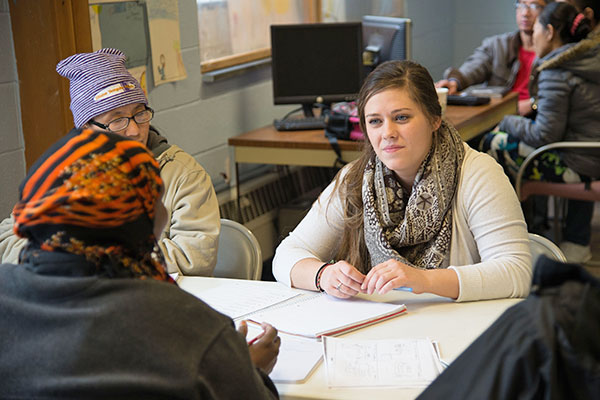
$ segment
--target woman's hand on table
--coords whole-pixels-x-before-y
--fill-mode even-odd
[[[361,285],[366,277],[354,267],[354,266],[343,260],[329,266],[323,270],[321,277],[320,285],[323,290],[330,295],[340,298],[349,298],[361,292]]]
[[[426,292],[429,284],[425,271],[415,268],[396,260],[390,259],[373,267],[366,276],[361,286],[361,291],[368,294],[378,293],[379,294],[385,294],[396,288],[403,287],[411,288],[413,293],[421,293]]]

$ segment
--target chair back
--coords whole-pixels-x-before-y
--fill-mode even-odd
[[[520,187],[520,197],[522,202],[532,195],[543,195],[560,197],[570,199],[588,201],[600,201],[600,180],[596,180],[589,183],[561,183],[538,181],[523,181]]]
[[[254,234],[247,228],[238,222],[227,219],[221,219],[221,229],[219,237],[217,260],[213,275],[217,277],[256,280],[260,280],[262,272],[262,258],[260,246]]]
[[[540,235],[529,232],[530,248],[532,256],[532,264],[534,267],[540,255],[544,255],[554,260],[561,262],[567,262],[566,258],[558,246],[548,239]]]
[[[524,179],[524,174],[528,166],[540,155],[548,150],[569,148],[570,149],[598,149],[600,152],[600,142],[557,142],[542,146],[535,150],[525,158],[519,169],[516,179],[515,187],[519,201],[525,201],[530,195],[547,195],[578,200],[591,201],[600,201],[600,180],[595,180],[588,184],[582,183],[561,183],[538,181],[528,181]]]
[[[600,201],[600,180],[595,180],[588,183],[560,183],[544,181],[530,181],[523,179],[528,166],[535,161],[537,157],[547,151],[557,149],[596,149],[600,152],[600,142],[555,142],[539,147],[527,156],[519,168],[516,179],[515,186],[518,199],[522,202],[532,195],[543,195],[552,196],[554,200],[554,220],[553,225],[554,237],[558,242],[561,235],[561,213],[565,219],[561,212],[561,199],[568,199],[586,201]]]

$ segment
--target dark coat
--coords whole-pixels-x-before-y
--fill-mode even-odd
[[[95,268],[79,256],[63,253],[39,252],[37,256],[29,256],[22,265],[0,264],[0,398],[40,399],[277,399],[276,389],[269,378],[257,370],[251,362],[246,342],[234,328],[231,319],[217,312],[204,303],[172,284],[146,279],[111,279],[95,276]]]
[[[457,79],[460,91],[471,85],[485,83],[489,86],[502,86],[510,88],[513,86],[518,72],[520,68],[519,51],[521,44],[520,33],[518,31],[496,35],[491,37],[485,38],[480,46],[467,59],[458,69],[451,67],[444,72],[444,79]]]
[[[510,308],[450,365],[417,399],[474,399],[600,399],[600,282],[576,265],[558,263],[544,257],[537,263],[534,273],[531,294],[525,300]]]
[[[567,44],[553,51],[534,64],[530,92],[534,100],[533,107],[537,112],[535,120],[517,116],[506,116],[499,125],[499,129],[519,139],[530,146],[537,148],[547,144],[562,141],[600,141],[600,34],[596,33],[580,42]],[[591,177],[600,177],[600,149],[589,150],[569,149],[561,151],[565,164],[579,174]]]

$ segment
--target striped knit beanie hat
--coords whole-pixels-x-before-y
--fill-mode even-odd
[[[126,55],[118,49],[106,48],[92,53],[82,53],[71,56],[58,63],[56,69],[59,74],[70,80],[70,90],[71,102],[70,106],[74,119],[75,127],[79,128],[96,116],[119,107],[126,105],[138,103],[148,104],[147,99],[139,83],[127,70],[125,66]]]

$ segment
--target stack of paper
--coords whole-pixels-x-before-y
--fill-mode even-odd
[[[302,294],[284,285],[264,285],[262,281],[240,280],[229,280],[213,288],[201,290],[202,284],[204,278],[188,277],[182,277],[177,280],[179,287],[199,298],[213,308],[233,319],[239,319],[251,313],[256,312],[297,296]]]
[[[325,337],[323,341],[324,354],[327,372],[328,385],[332,387],[363,387],[376,386],[399,387],[424,387],[431,383],[443,370],[435,345],[430,339],[396,339],[374,340],[358,340],[329,337]]]
[[[319,338],[323,336],[335,336],[368,326],[401,315],[407,311],[404,304],[387,303],[370,301],[357,296],[347,299],[339,299],[323,293],[306,293],[289,300],[248,315],[249,320],[257,323],[266,322],[272,324],[281,332],[312,338]]]
[[[464,94],[481,97],[500,98],[504,97],[507,93],[511,92],[509,87],[499,86],[474,85],[473,85],[465,89],[463,92]]]
[[[301,383],[305,381],[316,368],[322,359],[322,345],[318,341],[281,334],[281,346],[276,365],[269,376],[274,382],[297,383]]]

